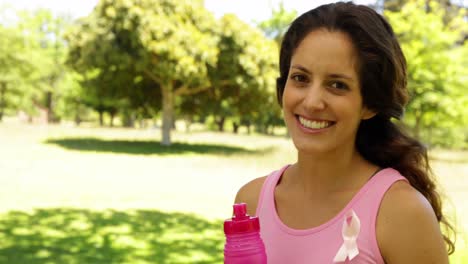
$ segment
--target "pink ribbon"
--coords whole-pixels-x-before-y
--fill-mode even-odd
[[[350,261],[359,254],[359,251],[357,243],[357,239],[360,232],[360,221],[354,210],[352,210],[346,214],[343,224],[342,231],[343,243],[336,255],[333,262],[344,262],[348,257]]]

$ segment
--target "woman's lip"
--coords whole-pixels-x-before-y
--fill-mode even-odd
[[[330,122],[331,124],[330,126],[323,128],[316,129],[312,128],[305,127],[304,124],[303,126],[299,120],[299,115],[295,115],[296,123],[299,128],[304,132],[310,134],[314,134],[321,133],[325,131],[334,126],[336,122],[320,119],[308,119],[306,120],[315,121],[326,122]],[[301,116],[301,117],[305,119],[305,117]]]
[[[302,115],[298,114],[295,114],[296,119],[300,119],[298,118],[300,117],[309,121],[322,122],[329,122],[334,124],[335,122],[333,121],[324,119],[312,118]]]

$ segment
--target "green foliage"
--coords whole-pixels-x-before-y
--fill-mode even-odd
[[[27,78],[23,80],[23,77],[27,77],[29,72],[33,69],[28,50],[24,47],[25,38],[20,32],[11,26],[7,26],[0,24],[0,121],[6,111],[21,108],[23,103],[24,90],[22,89],[27,82]]]
[[[60,88],[57,94],[58,98],[55,109],[56,114],[62,119],[70,120],[74,120],[75,124],[78,125],[83,121],[87,119],[91,116],[91,108],[86,106],[88,94],[85,91],[80,83],[84,78],[79,74],[70,69],[66,70],[61,80],[60,84]]]
[[[29,96],[25,96],[25,104],[31,104],[35,107],[41,107],[48,110],[48,121],[56,121],[59,117],[55,112],[55,107],[60,98],[60,91],[67,73],[64,64],[67,47],[62,36],[66,28],[71,22],[68,17],[54,16],[50,10],[39,9],[32,12],[25,11],[19,12],[20,21],[17,25],[17,29],[24,37],[24,47],[27,51],[31,65],[33,70],[21,77],[29,81],[24,87],[25,93]]]
[[[101,90],[96,97],[113,99],[130,98],[130,105],[140,102],[142,98],[161,98],[163,113],[163,144],[170,144],[170,129],[174,112],[174,104],[176,97],[195,93],[210,86],[207,75],[209,65],[214,65],[216,61],[216,39],[212,31],[215,26],[215,21],[212,15],[203,6],[203,1],[143,0],[101,0],[91,15],[81,20],[77,25],[67,36],[71,46],[69,62],[76,70],[86,75],[90,72],[98,72],[91,78],[94,83],[91,88]],[[136,81],[142,85],[135,85]]]
[[[463,88],[467,86],[467,43],[462,41],[467,32],[467,25],[463,20],[462,13],[445,24],[444,20],[445,12],[434,0],[429,3],[431,12],[427,12],[426,1],[411,1],[404,6],[400,12],[389,12],[385,13],[396,32],[407,60],[408,68],[408,86],[412,95],[407,110],[406,121],[413,129],[416,136],[431,144],[446,146],[463,146],[468,140],[466,130],[461,129],[460,124],[466,124],[467,118],[468,98]]]
[[[49,114],[48,121],[54,121],[61,117],[54,109],[61,99],[60,92],[67,74],[64,64],[66,46],[62,37],[63,30],[71,23],[67,17],[53,16],[49,10],[40,9],[35,11],[25,11],[17,12],[13,21],[0,25],[0,114],[6,109],[13,113],[20,110],[30,115],[34,115],[38,108],[45,109]],[[16,12],[10,10],[0,11],[11,14]]]
[[[258,27],[262,30],[267,37],[274,40],[278,47],[278,51],[274,58],[275,71],[277,71],[279,49],[282,39],[290,24],[297,16],[297,10],[285,10],[283,2],[280,2],[278,8],[273,10],[270,18],[262,22],[258,23]],[[273,88],[270,93],[270,97],[267,98],[268,102],[263,108],[263,112],[254,119],[258,130],[263,133],[268,133],[269,127],[280,126],[284,126],[281,110],[276,101],[276,96],[275,83],[271,83]],[[270,76],[271,80],[276,79],[277,73],[275,72],[275,74]]]
[[[237,126],[241,124],[249,125],[254,123],[264,126],[274,117],[278,118],[279,109],[268,110],[274,100],[274,81],[276,74],[277,46],[258,31],[231,15],[222,18],[219,24],[203,6],[203,1],[145,0],[101,0],[91,14],[72,23],[68,18],[55,16],[46,10],[19,13],[19,21],[0,31],[2,38],[0,60],[4,62],[0,67],[0,79],[10,78],[0,90],[0,109],[20,109],[32,116],[38,108],[49,112],[49,121],[72,118],[78,124],[89,116],[91,108],[99,112],[101,124],[107,112],[112,118],[120,114],[123,125],[132,126],[136,119],[153,118],[162,110],[163,126],[163,144],[170,143],[169,131],[176,114],[192,120],[205,120],[208,115],[215,115],[231,121]]]
[[[243,124],[247,125],[252,124],[258,119],[269,112],[268,108],[274,95],[274,83],[276,72],[276,59],[278,52],[277,45],[272,41],[265,38],[262,33],[243,22],[233,15],[228,14],[221,18],[218,43],[219,53],[217,64],[209,70],[209,76],[213,87],[195,99],[201,108],[203,113],[214,115],[221,129],[222,123],[227,117],[237,126]],[[189,111],[190,102],[183,102],[184,110]]]
[[[258,22],[258,27],[263,30],[266,36],[274,40],[280,45],[282,38],[286,32],[290,24],[297,16],[297,11],[293,10],[289,11],[284,8],[283,2],[280,2],[278,9],[273,9],[271,17],[268,19],[259,23]]]

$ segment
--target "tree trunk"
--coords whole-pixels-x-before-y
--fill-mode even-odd
[[[215,120],[216,123],[218,127],[218,131],[220,132],[224,132],[224,129],[225,117],[220,117],[219,119]]]
[[[103,127],[104,123],[103,118],[103,112],[105,112],[101,109],[98,110],[99,114],[99,121],[100,127]]]
[[[81,122],[80,111],[80,103],[78,102],[76,102],[75,107],[75,125],[78,126],[79,126]]]
[[[251,124],[250,120],[243,120],[242,122],[241,120],[241,125],[245,126],[247,129],[247,134],[249,134],[250,136],[251,132]]]
[[[259,124],[256,126],[256,130],[255,128],[256,132],[257,132],[261,134],[266,134],[265,129],[265,125],[263,124]]]
[[[144,118],[143,117],[139,117],[139,121],[138,121],[140,129],[142,129],[146,128],[146,123]]]
[[[80,125],[81,121],[81,119],[78,113],[76,113],[75,115],[74,122],[75,120],[75,125],[78,126]]]
[[[190,133],[190,127],[192,123],[193,122],[192,117],[187,117],[185,120],[185,129],[186,133]]]
[[[130,128],[131,128],[135,127],[135,123],[136,119],[137,118],[133,112],[131,112],[127,109],[126,109],[120,113],[122,113],[122,123],[123,127]],[[115,115],[117,113],[116,111]]]
[[[0,86],[0,121],[2,121],[4,113],[4,110],[6,106],[5,98],[6,90],[6,83],[4,82],[2,82]]]
[[[236,123],[238,122],[233,122],[233,131],[236,135],[238,132],[239,126],[240,125]]]
[[[114,124],[115,118],[118,112],[117,108],[110,107],[108,113],[109,111],[110,121],[110,127],[114,127]]]
[[[110,113],[110,127],[113,127],[114,126],[114,122],[115,114],[112,110]]]
[[[171,130],[176,130],[176,121],[174,116],[171,117],[171,123],[172,121],[171,126]]]
[[[49,90],[46,94],[46,99],[47,117],[47,123],[51,123],[55,122],[55,118],[53,110],[53,93],[50,91]]]
[[[170,134],[173,123],[173,119],[174,115],[173,110],[174,103],[173,84],[174,83],[170,82],[165,85],[161,85],[162,95],[163,116],[162,123],[162,138],[161,145],[167,146],[171,145],[171,139]]]

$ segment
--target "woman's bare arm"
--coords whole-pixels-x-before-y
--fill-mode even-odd
[[[387,264],[442,264],[449,263],[447,251],[439,225],[433,210],[426,198],[406,182],[397,182],[392,186],[383,199],[378,217],[376,230],[378,243],[383,257]]]

